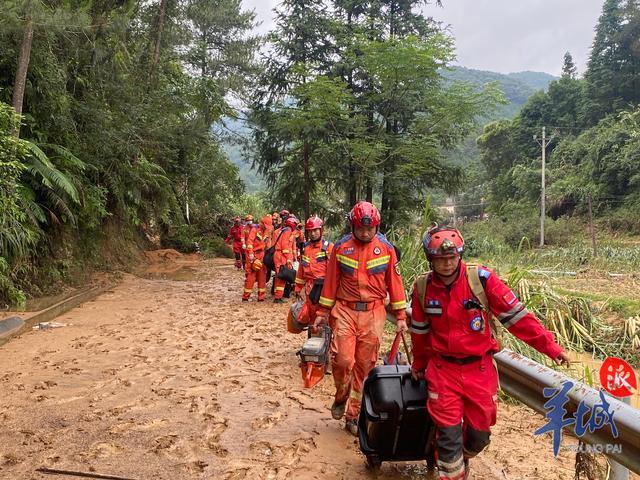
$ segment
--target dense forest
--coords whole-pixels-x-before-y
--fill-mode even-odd
[[[130,249],[122,247],[147,237],[166,236],[173,228],[191,224],[221,235],[225,220],[236,212],[244,190],[236,169],[223,154],[209,126],[220,118],[233,113],[229,100],[245,95],[257,70],[255,53],[261,40],[252,35],[255,14],[242,10],[240,0],[95,1],[91,0],[5,0],[0,11],[0,183],[0,296],[17,303],[24,300],[23,290],[35,291],[90,264],[100,263],[109,252],[116,262]]]
[[[385,229],[416,221],[430,195],[456,195],[506,220],[534,219],[540,195],[540,146],[532,139],[545,125],[552,139],[548,149],[549,213],[554,217],[583,214],[589,199],[613,227],[640,230],[640,169],[638,135],[640,124],[640,7],[632,0],[605,0],[586,73],[579,77],[570,54],[565,55],[562,77],[555,80],[526,72],[499,79],[488,73],[450,67],[455,59],[454,41],[442,26],[421,12],[424,0],[285,0],[277,7],[275,28],[265,38],[254,35],[255,13],[243,9],[241,0],[5,0],[0,11],[0,246],[0,299],[15,303],[82,272],[128,261],[127,255],[154,242],[188,249],[196,243],[214,252],[222,248],[220,239],[233,215],[286,207],[302,216],[316,211],[336,226],[356,199],[373,200],[381,207]],[[219,124],[246,121],[251,135],[237,143],[267,185],[259,195],[248,195],[235,166],[223,151]]]

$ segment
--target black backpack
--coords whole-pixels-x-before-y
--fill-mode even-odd
[[[265,250],[263,259],[263,263],[267,268],[269,270],[275,271],[275,265],[274,258],[276,245],[278,242],[281,236],[284,233],[282,229],[278,237],[272,246]]]

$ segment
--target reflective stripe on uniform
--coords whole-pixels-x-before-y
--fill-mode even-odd
[[[401,300],[403,301],[391,302],[391,308],[392,310],[396,310],[405,309],[406,307],[406,302],[405,300]]]
[[[428,394],[428,398],[433,400],[437,400],[439,398],[439,394],[437,392],[433,392],[429,391]]]
[[[425,328],[416,328],[412,326],[409,328],[410,332],[414,334],[421,335],[427,334],[430,330],[430,327],[428,326]]]
[[[290,250],[288,249],[284,249],[283,248],[282,253],[290,253]]]
[[[366,266],[367,269],[373,268],[378,266],[383,265],[388,263],[390,259],[390,255],[387,255],[367,261]]]
[[[295,281],[295,283],[299,285],[303,285],[305,284],[305,280],[300,278],[296,278]]]
[[[518,321],[524,317],[529,313],[527,309],[523,308],[520,312],[514,315],[510,318],[509,319],[501,320],[502,323],[505,328],[509,328],[515,325]]]
[[[462,454],[460,454],[459,458],[450,462],[446,462],[438,458],[437,464],[441,479],[454,479],[461,478],[464,473],[465,469],[464,464],[464,459]]]
[[[506,319],[514,315],[523,308],[523,303],[519,302],[508,311],[500,314],[499,313],[498,318],[501,320]]]
[[[343,255],[337,254],[336,259],[342,264],[354,269],[357,269],[359,264],[358,261]]]
[[[275,287],[275,291],[284,291],[285,287]]]
[[[324,307],[332,308],[335,305],[336,301],[328,298],[324,297],[321,296],[319,300],[319,304]]]
[[[302,261],[305,262],[310,263],[310,258],[307,256],[303,255],[302,257]]]

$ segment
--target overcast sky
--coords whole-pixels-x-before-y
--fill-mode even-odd
[[[429,5],[424,8],[426,15],[448,24],[456,40],[457,63],[466,67],[508,73],[528,70],[545,72],[560,75],[563,56],[567,50],[572,53],[580,74],[584,73],[596,25],[604,0],[443,0],[444,9]],[[254,8],[262,23],[258,30],[266,33],[273,25],[271,9],[279,4],[279,0],[243,0],[244,8]]]

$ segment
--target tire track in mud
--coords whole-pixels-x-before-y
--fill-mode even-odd
[[[295,353],[305,338],[286,333],[285,320],[287,305],[239,301],[243,278],[227,259],[188,263],[191,280],[181,281],[143,279],[128,274],[117,288],[60,318],[71,326],[55,330],[28,333],[0,348],[0,422],[0,479],[51,478],[33,472],[38,466],[105,473],[143,479],[409,479],[424,478],[424,464],[384,464],[379,472],[367,471],[356,442],[329,413],[333,390],[330,376],[312,390],[303,389]],[[472,463],[475,478],[572,478],[572,458],[553,459],[549,440],[526,438],[543,420],[515,407],[501,407],[500,415],[511,417],[499,419],[490,448]],[[549,475],[549,465],[560,474]]]

